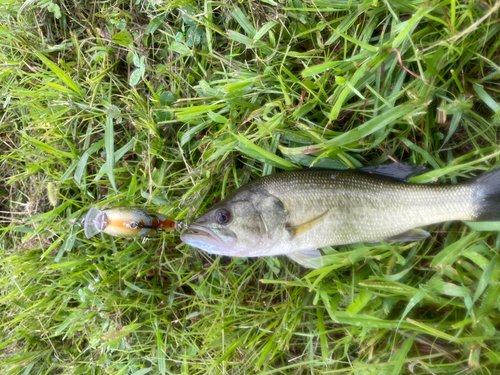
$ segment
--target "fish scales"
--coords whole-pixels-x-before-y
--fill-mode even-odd
[[[255,180],[235,191],[193,222],[181,237],[184,242],[213,254],[243,257],[285,255],[307,267],[317,268],[323,264],[318,248],[362,242],[373,243],[381,241],[418,241],[430,235],[419,227],[451,220],[482,221],[500,221],[500,170],[485,174],[470,181],[456,185],[412,184],[401,180],[411,174],[415,167],[401,164],[377,166],[377,170],[365,171],[304,170],[280,173]]]
[[[292,246],[301,246],[307,243],[319,247],[360,242],[374,242],[397,235],[413,228],[449,220],[473,220],[475,209],[473,202],[474,189],[468,185],[426,185],[405,183],[365,173],[342,171],[298,171],[268,176],[256,181],[256,187],[260,184],[271,194],[281,200],[290,215],[290,226],[295,226],[312,220],[327,211],[326,217],[317,226],[314,231],[309,231],[294,239]]]

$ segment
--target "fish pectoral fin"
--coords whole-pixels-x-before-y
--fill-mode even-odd
[[[307,268],[315,268],[313,269],[319,268],[323,266],[323,259],[322,255],[318,249],[314,249],[310,250],[306,250],[294,252],[287,255],[289,258],[303,266]]]
[[[383,240],[386,242],[410,242],[419,241],[429,237],[430,235],[431,234],[426,231],[421,229],[414,229],[407,231],[392,237],[386,238]]]
[[[324,219],[328,212],[328,211],[324,212],[324,213],[308,222],[298,225],[294,226],[290,226],[286,228],[290,235],[290,239],[292,239],[296,237],[309,230],[318,224]]]

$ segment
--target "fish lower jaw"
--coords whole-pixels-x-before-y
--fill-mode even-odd
[[[210,242],[215,241],[221,245],[226,245],[218,235],[213,231],[207,228],[199,226],[192,225],[187,229],[191,232],[190,235],[193,236],[197,236],[201,238],[205,237],[206,239],[212,241]]]
[[[217,242],[208,240],[206,236],[201,236],[194,234],[181,234],[181,240],[188,245],[192,247],[200,249],[210,254],[227,255],[225,249],[220,246]]]
[[[188,227],[189,232],[181,235],[181,240],[192,247],[198,248],[212,254],[234,256],[236,241],[225,242],[225,241],[211,229],[196,225],[192,225]]]

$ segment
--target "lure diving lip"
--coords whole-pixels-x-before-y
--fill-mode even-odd
[[[171,231],[175,229],[177,224],[175,220],[169,218],[155,211],[134,207],[116,207],[105,210],[100,210],[94,207],[88,211],[84,221],[84,232],[86,237],[90,238],[101,232],[117,237],[131,238],[140,237],[152,237],[159,231]]]

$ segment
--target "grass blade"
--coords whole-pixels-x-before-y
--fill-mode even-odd
[[[293,169],[295,168],[293,164],[278,156],[256,145],[250,141],[242,134],[239,134],[235,136],[240,143],[242,151],[252,157],[257,157],[263,160],[268,164],[284,169]]]
[[[84,96],[83,92],[80,86],[74,81],[61,69],[47,58],[41,53],[37,51],[34,51],[38,58],[51,70],[69,87],[73,90],[73,92],[77,94],[82,97]]]

